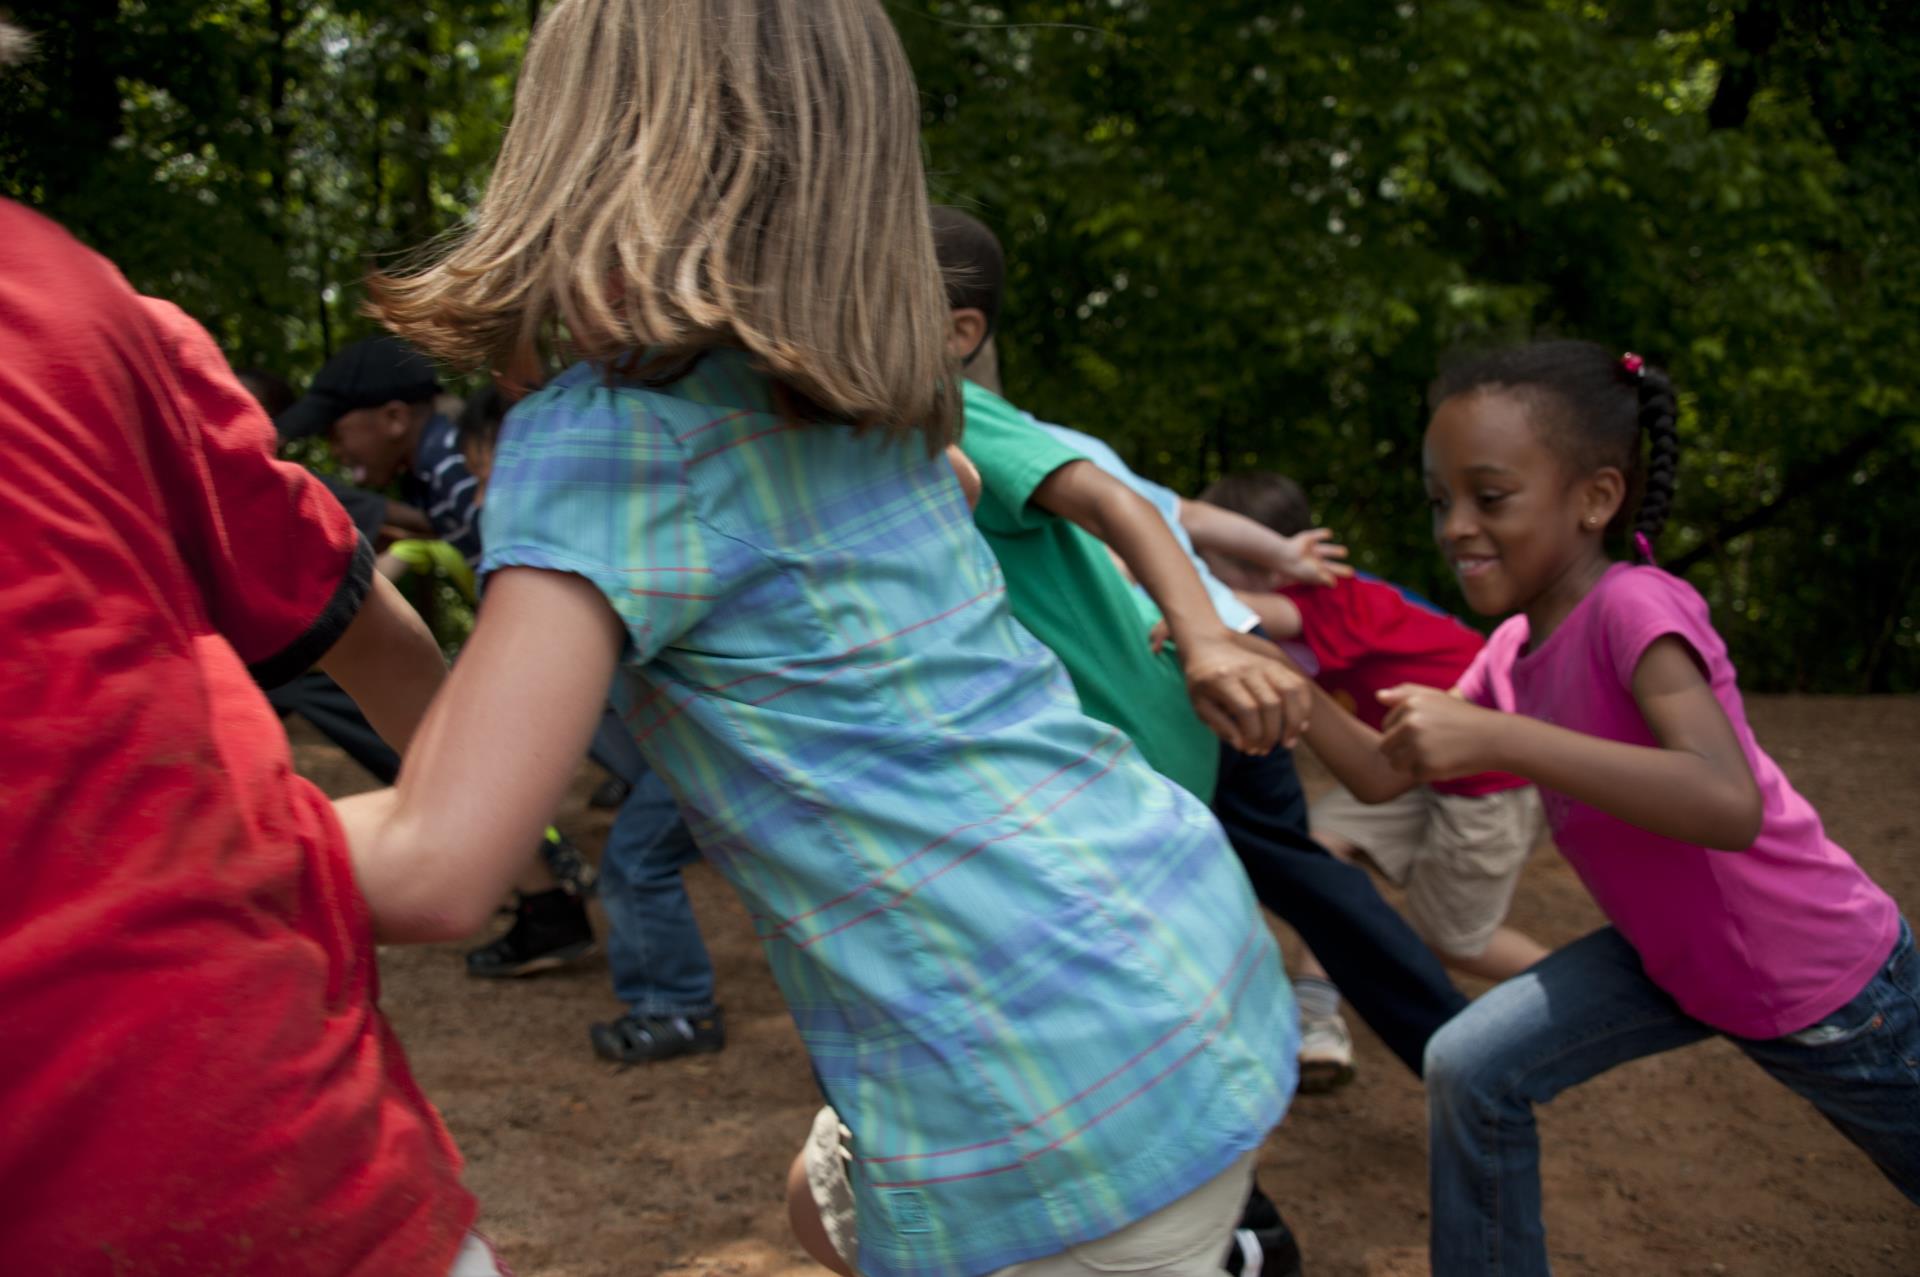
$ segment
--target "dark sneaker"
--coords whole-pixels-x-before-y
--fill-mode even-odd
[[[516,978],[555,968],[593,953],[596,943],[583,900],[561,887],[522,897],[516,908],[512,928],[492,942],[466,953],[466,965],[469,976],[481,978]]]
[[[597,872],[594,866],[578,848],[556,830],[549,829],[541,845],[540,851],[543,862],[559,887],[574,896],[584,899],[593,896],[597,882]]]
[[[1252,1189],[1224,1265],[1232,1277],[1302,1277],[1302,1257],[1297,1241],[1271,1201],[1256,1184]]]
[[[628,1064],[656,1062],[690,1054],[719,1052],[726,1045],[722,1012],[716,1008],[712,1013],[699,1017],[626,1015],[616,1021],[592,1024],[590,1038],[596,1055],[611,1061]]]
[[[598,809],[614,809],[623,805],[631,791],[631,786],[624,780],[618,777],[610,777],[592,791],[588,801],[590,807]]]

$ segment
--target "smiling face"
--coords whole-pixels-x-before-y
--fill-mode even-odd
[[[1581,597],[1606,566],[1601,533],[1618,508],[1623,488],[1619,471],[1609,466],[1588,474],[1572,474],[1535,421],[1529,398],[1495,387],[1452,396],[1438,407],[1427,430],[1423,458],[1436,540],[1457,575],[1470,607],[1486,616],[1524,610],[1533,618],[1536,641]]]

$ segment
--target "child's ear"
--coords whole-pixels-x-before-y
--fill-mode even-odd
[[[1626,495],[1626,482],[1623,474],[1617,467],[1607,466],[1590,473],[1581,485],[1580,507],[1583,526],[1596,531],[1604,531],[1619,511]]]
[[[947,348],[950,358],[965,360],[976,354],[987,336],[988,326],[985,314],[981,310],[969,307],[951,310]]]
[[[412,411],[410,406],[401,400],[392,400],[382,407],[380,417],[386,434],[391,438],[399,439],[406,433]]]

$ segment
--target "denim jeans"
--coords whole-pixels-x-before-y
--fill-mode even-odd
[[[599,892],[609,923],[607,950],[615,995],[637,1016],[694,1016],[709,1014],[715,1008],[715,976],[685,888],[681,870],[700,856],[669,788],[648,766],[624,725],[609,711],[594,739],[593,756],[632,787],[613,823],[602,858]]]
[[[1636,951],[1610,926],[1571,944],[1487,993],[1433,1037],[1426,1059],[1430,1133],[1431,1260],[1434,1277],[1492,1274],[1536,1275],[1550,1272],[1542,1220],[1538,1141],[1532,1107],[1621,1063],[1702,1041],[1718,1031],[1686,1014],[1646,975]],[[1813,1026],[1785,1037],[1760,1041],[1724,1035],[1766,1071],[1815,1105],[1823,1116],[1866,1153],[1907,1197],[1920,1205],[1920,962],[1905,922],[1886,964],[1853,1000]]]
[[[1353,1009],[1409,1068],[1419,1073],[1429,1038],[1467,1004],[1433,953],[1401,915],[1386,902],[1365,869],[1337,860],[1308,836],[1306,803],[1290,752],[1280,748],[1264,756],[1247,755],[1223,746],[1213,809],[1244,868],[1259,902],[1298,931]]]

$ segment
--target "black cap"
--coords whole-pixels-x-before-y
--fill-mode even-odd
[[[950,206],[933,206],[931,220],[938,263],[944,275],[949,309],[978,309],[984,314],[989,335],[995,330],[1003,291],[1005,266],[1003,250],[995,234],[976,218]]]
[[[380,406],[395,400],[413,404],[430,400],[440,390],[436,372],[430,360],[392,336],[376,336],[348,345],[329,360],[312,381],[306,394],[274,419],[282,440],[292,440],[326,433],[341,416],[358,409]]]

